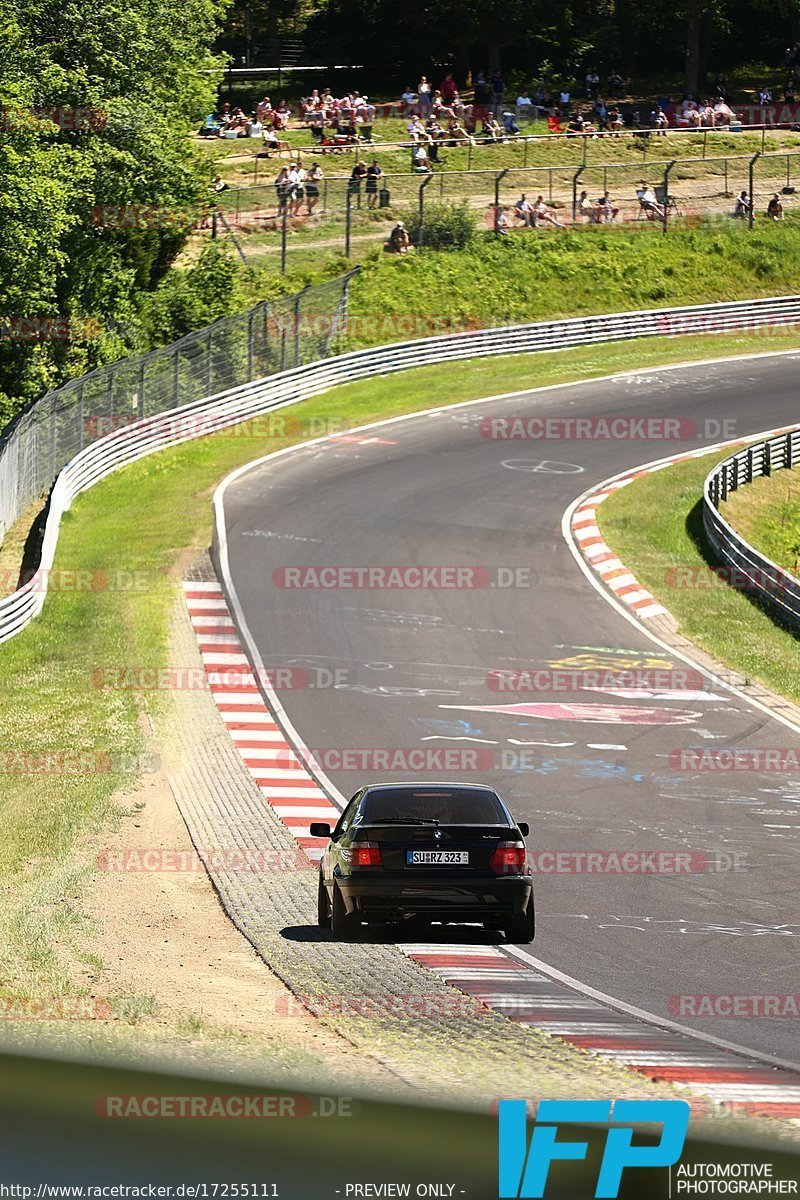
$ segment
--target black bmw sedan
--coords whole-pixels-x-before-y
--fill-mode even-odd
[[[312,823],[311,836],[330,838],[320,863],[318,921],[340,939],[356,937],[362,923],[401,921],[411,917],[432,922],[471,922],[502,931],[511,943],[528,943],[534,939],[535,925],[532,879],[523,838],[529,833],[527,823],[516,822],[497,793],[490,786],[457,784],[370,784],[355,793],[332,832],[328,824]]]

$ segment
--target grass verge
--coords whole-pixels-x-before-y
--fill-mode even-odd
[[[800,471],[783,469],[767,477],[757,478],[750,484],[730,494],[727,502],[721,506],[721,513],[744,539],[772,561],[797,575],[798,571],[798,557],[800,553]]]
[[[636,577],[676,618],[680,633],[719,661],[796,703],[800,703],[800,663],[796,637],[780,627],[750,597],[718,580],[711,569],[713,562],[702,527],[701,500],[703,480],[714,464],[731,452],[727,451],[682,463],[642,477],[615,493],[598,507],[598,524],[607,543]],[[785,483],[780,494],[785,497]]]
[[[341,427],[484,395],[587,378],[669,362],[765,350],[765,338],[750,335],[618,343],[559,353],[488,359],[429,367],[341,387],[292,409],[291,429],[269,433],[244,427],[160,453],[112,476],[78,499],[64,519],[54,572],[83,572],[84,588],[56,587],[48,597],[42,617],[22,635],[0,648],[0,756],[2,837],[0,853],[0,993],[10,996],[55,996],[69,991],[81,965],[91,961],[91,929],[81,902],[94,867],[86,848],[92,837],[123,818],[113,796],[135,785],[139,756],[146,747],[148,717],[160,718],[164,693],[97,687],[97,672],[104,668],[163,667],[167,660],[169,616],[187,552],[209,545],[211,529],[210,495],[221,477],[239,465],[308,436],[308,430]],[[656,592],[666,552],[692,560],[693,543],[683,524],[709,460],[690,466],[695,475],[666,473],[621,492],[618,503],[625,506],[637,490],[682,481],[668,506],[657,491],[645,491],[646,505],[614,510],[609,537],[624,536],[632,567],[635,548],[642,580]],[[752,637],[750,606],[731,609],[731,629],[748,641],[753,668],[782,660],[766,622],[761,641]],[[636,531],[646,528],[655,550],[648,559]],[[791,684],[800,694],[800,667]],[[747,605],[733,593],[725,603]],[[786,338],[780,348],[798,345]]]

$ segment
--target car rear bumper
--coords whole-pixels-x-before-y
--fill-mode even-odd
[[[396,876],[392,878],[369,878],[362,875],[338,876],[336,881],[348,912],[358,911],[366,918],[386,919],[414,914],[436,919],[471,920],[519,915],[525,910],[532,895],[532,879],[527,876],[494,876],[439,880]]]

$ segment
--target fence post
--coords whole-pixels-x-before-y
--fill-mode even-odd
[[[753,482],[754,476],[754,457],[753,448],[749,447],[747,451],[747,470],[746,481],[748,484]]]
[[[247,328],[247,381],[252,382],[254,375],[254,356],[253,333],[253,323],[255,314],[258,309],[254,308],[248,313]]]
[[[791,155],[787,154],[786,159],[786,185],[787,191],[791,186],[790,163],[790,156]]]
[[[139,373],[139,418],[142,419],[145,414],[145,359],[143,358],[140,364]],[[210,347],[211,339],[209,335],[209,349]],[[210,387],[207,393],[210,394]]]
[[[180,374],[180,353],[176,345],[173,351],[173,372],[173,407],[177,407],[179,402]]]
[[[301,365],[300,347],[300,309],[301,299],[306,289],[304,289],[294,297],[293,312],[293,323],[295,343],[294,364],[296,367]]]
[[[664,178],[664,194],[663,217],[663,234],[666,235],[668,227],[669,199],[669,178],[671,171],[675,164],[674,160],[665,165]]]
[[[574,173],[572,184],[572,221],[574,227],[577,222],[577,190],[579,181],[584,169],[583,165]]]
[[[352,216],[351,212],[352,194],[349,183],[346,185],[345,208],[345,257],[350,258],[351,236],[351,224]]]
[[[766,126],[762,124],[762,141],[761,152],[763,153],[765,150],[765,146]]]
[[[499,194],[500,184],[502,180],[508,173],[509,169],[506,168],[496,174],[494,185],[494,197],[495,211],[499,205]]]
[[[108,394],[107,398],[109,419],[109,432],[114,430],[115,403],[114,388],[114,371],[110,368],[108,380]]]
[[[703,136],[703,141],[702,158],[705,159],[707,150],[707,142],[708,130],[705,128]]]
[[[205,394],[209,397],[212,393],[212,374],[213,370],[212,355],[212,333],[209,331],[207,342],[206,371],[206,389]],[[140,395],[140,409],[143,416],[143,391]]]
[[[328,191],[328,181],[326,177],[323,182],[323,188],[322,209],[323,213],[327,211]]]
[[[553,169],[548,167],[548,186],[549,194],[548,199],[550,204],[552,204],[553,196]]]
[[[472,155],[473,145],[471,139],[468,144],[468,160],[467,169],[470,170],[472,169]]]
[[[772,468],[771,442],[767,441],[764,446],[763,476],[770,477]]]
[[[76,413],[78,433],[78,444],[79,450],[82,450],[84,445],[84,386],[82,382],[78,388],[78,400],[76,408]]]
[[[524,156],[523,167],[527,169],[528,163],[528,155],[530,138],[526,137],[524,141]]]
[[[288,198],[284,193],[283,200],[283,204],[281,228],[281,257],[280,264],[281,273],[286,273],[287,245],[288,219],[288,213],[289,207]]]
[[[433,178],[433,175],[429,175],[420,183],[418,194],[418,218],[419,224],[417,249],[421,251],[424,241],[424,191]]]
[[[724,193],[726,197],[729,194],[728,181],[728,160],[726,157],[724,160]]]
[[[754,208],[755,204],[754,189],[754,178],[756,161],[760,158],[762,152],[757,152],[750,161],[749,168],[749,190],[750,204],[748,216],[748,227],[752,230],[754,222],[754,217],[755,213]]]
[[[785,436],[785,456],[786,460],[785,464],[786,468],[791,469],[792,465],[792,435],[789,431]]]

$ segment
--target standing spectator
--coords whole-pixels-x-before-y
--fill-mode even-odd
[[[451,72],[448,72],[440,85],[440,91],[445,105],[452,105],[458,94],[458,88]]]
[[[431,113],[432,91],[426,76],[422,75],[420,79],[417,90],[417,99],[420,116],[424,119]]]
[[[764,84],[759,91],[759,105],[763,107],[772,104],[772,91]]]
[[[585,76],[586,94],[590,100],[596,100],[600,80],[599,76],[594,68],[589,68]]]
[[[560,92],[559,99],[562,115],[567,116],[569,112],[571,97],[569,86],[564,84]]]
[[[374,208],[378,202],[379,182],[383,174],[382,170],[375,158],[366,171],[366,182],[367,208]]]
[[[291,215],[297,217],[299,215],[305,193],[305,185],[307,173],[299,162],[289,171],[290,187],[290,194],[292,206],[292,211]]]
[[[491,81],[492,106],[494,115],[497,116],[502,109],[505,91],[505,84],[502,74],[499,69],[492,74]]]
[[[274,183],[276,193],[278,209],[278,214],[282,214],[286,208],[289,188],[290,187],[289,170],[284,164],[280,169]]]
[[[489,105],[492,97],[492,91],[483,71],[478,71],[474,85],[474,99],[475,105],[484,107]]]
[[[353,165],[349,183],[350,190],[354,193],[360,193],[361,181],[367,176],[367,165],[365,161],[359,160]]]
[[[324,173],[319,163],[314,162],[307,172],[305,183],[305,190],[307,209],[309,217],[319,201],[320,191],[320,183],[324,177]]]

